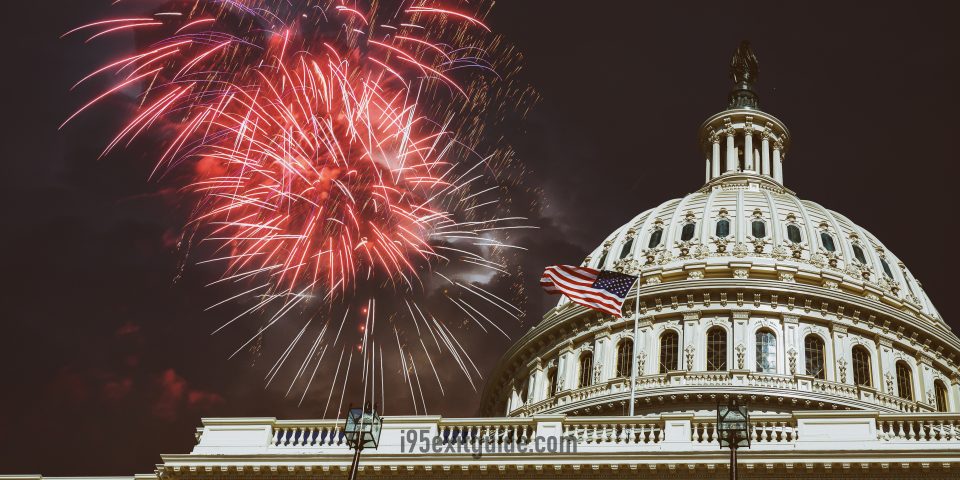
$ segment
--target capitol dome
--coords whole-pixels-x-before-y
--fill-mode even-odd
[[[841,214],[799,197],[784,184],[784,169],[791,138],[784,122],[761,110],[752,86],[758,75],[756,58],[745,44],[731,62],[732,89],[727,109],[708,118],[700,128],[699,140],[705,159],[705,184],[698,191],[645,210],[614,231],[583,261],[581,265],[639,276],[638,289],[628,295],[625,318],[614,318],[570,302],[566,297],[506,352],[488,382],[481,409],[488,415],[528,416],[533,414],[626,415],[631,391],[631,360],[636,361],[635,403],[639,413],[695,412],[715,409],[717,404],[735,398],[762,412],[830,409],[891,412],[960,411],[959,339],[952,333],[915,277],[898,257],[869,232]]]

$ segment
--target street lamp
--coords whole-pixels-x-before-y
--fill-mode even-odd
[[[736,452],[737,448],[750,447],[749,422],[749,413],[747,407],[739,405],[735,399],[727,405],[718,405],[717,432],[721,448],[731,448],[731,465],[730,476],[731,480],[736,480],[737,463]]]
[[[382,419],[377,413],[374,407],[368,401],[363,408],[350,408],[347,415],[344,432],[348,446],[355,450],[349,476],[350,480],[355,480],[361,451],[365,448],[371,448],[376,449],[378,445],[382,428]]]

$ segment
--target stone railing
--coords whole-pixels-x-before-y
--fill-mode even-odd
[[[811,376],[772,374],[741,370],[737,371],[713,372],[694,371],[690,372],[679,371],[662,374],[640,376],[636,380],[638,397],[668,393],[670,389],[678,387],[748,387],[782,392],[786,395],[809,394],[814,395],[821,401],[831,402],[831,398],[856,401],[852,405],[859,406],[874,405],[878,407],[910,413],[932,410],[931,407],[897,397],[880,393],[868,387],[859,387],[849,384],[816,379]],[[570,404],[588,404],[592,401],[602,401],[613,395],[621,397],[629,393],[629,378],[614,378],[604,382],[578,389],[561,391],[549,398],[520,407],[511,412],[511,416],[528,416],[552,411]]]
[[[687,451],[714,450],[718,447],[716,417],[712,415],[663,414],[631,417],[570,417],[562,415],[546,415],[521,418],[512,417],[447,419],[435,416],[405,417],[385,417],[380,445],[376,453],[394,455],[462,453],[482,448],[495,448],[499,451],[522,452],[524,446],[548,438],[564,441],[578,450],[593,452],[616,451]],[[960,414],[884,414],[868,411],[801,411],[788,414],[752,414],[750,428],[751,450],[825,450],[836,449],[881,450],[920,442],[927,448],[946,448],[960,450]],[[267,418],[244,419],[205,419],[202,436],[190,456],[217,455],[278,455],[299,454],[349,456],[342,432],[343,422],[335,420],[296,421]]]

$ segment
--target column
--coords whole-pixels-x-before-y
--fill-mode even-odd
[[[752,127],[748,124],[744,131],[745,135],[744,140],[744,170],[750,171],[754,171],[754,160],[753,135]]]
[[[711,178],[711,162],[709,158],[706,161],[705,178],[705,182],[709,182]]]
[[[785,313],[782,317],[784,340],[784,348],[786,352],[787,365],[785,371],[787,374],[794,375],[802,371],[802,366],[796,364],[799,361],[802,342],[800,338],[799,316]]]
[[[544,400],[546,396],[545,393],[545,377],[542,365],[541,360],[537,357],[535,368],[530,377],[530,381],[533,386],[532,391],[528,393],[528,401],[532,404]]]
[[[522,404],[520,395],[515,384],[516,383],[511,382],[510,387],[510,398],[508,398],[506,415],[509,416],[510,412],[511,412],[517,408]]]
[[[571,390],[576,388],[575,378],[578,365],[578,359],[575,352],[572,341],[568,341],[559,354],[560,359],[558,371],[558,386],[557,391],[561,392],[565,390]]]
[[[825,367],[828,374],[832,373],[832,377],[828,375],[827,380],[854,385],[851,359],[847,357],[847,348],[845,339],[847,339],[847,326],[838,324],[832,324],[831,329],[833,358],[827,357],[825,359],[826,363]],[[844,372],[841,376],[841,359],[844,366]]]
[[[719,177],[721,173],[721,162],[720,141],[720,137],[717,133],[713,133],[710,138],[712,145],[712,177],[715,178]]]
[[[936,401],[934,397],[934,378],[932,368],[932,359],[921,353],[915,358],[917,367],[917,382],[919,387],[919,391],[915,396],[918,402],[930,405],[936,409]]]
[[[892,344],[891,340],[878,336],[877,340],[879,358],[877,360],[877,366],[880,382],[877,386],[877,390],[885,394],[895,396],[897,395],[896,388],[896,381],[894,364],[895,360],[893,355]]]
[[[656,357],[658,350],[656,347],[656,340],[652,333],[653,327],[652,322],[649,318],[641,319],[639,326],[639,337],[638,362],[638,377],[643,375],[659,373],[659,358]]]
[[[761,146],[761,174],[769,176],[771,175],[770,143],[769,141],[770,135],[768,131],[764,131],[762,135]]]
[[[952,405],[950,411],[953,412],[960,412],[960,376],[955,375],[950,379],[949,388],[949,399]]]
[[[726,134],[726,172],[736,172],[738,160],[734,140],[734,135],[735,131],[732,127],[728,127],[725,132]]]
[[[779,183],[783,184],[782,166],[782,162],[781,158],[783,145],[781,141],[777,140],[774,144],[773,149],[773,167],[772,165],[774,179]]]
[[[683,317],[683,332],[680,369],[686,371],[695,371],[704,370],[699,365],[701,354],[704,348],[700,347],[701,339],[700,312],[686,312]]]

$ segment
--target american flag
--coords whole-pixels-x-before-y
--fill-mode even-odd
[[[636,281],[638,277],[611,271],[565,265],[549,266],[544,272],[540,280],[541,285],[548,294],[564,294],[574,302],[584,306],[611,314],[618,317],[622,316],[621,310],[627,294]]]

